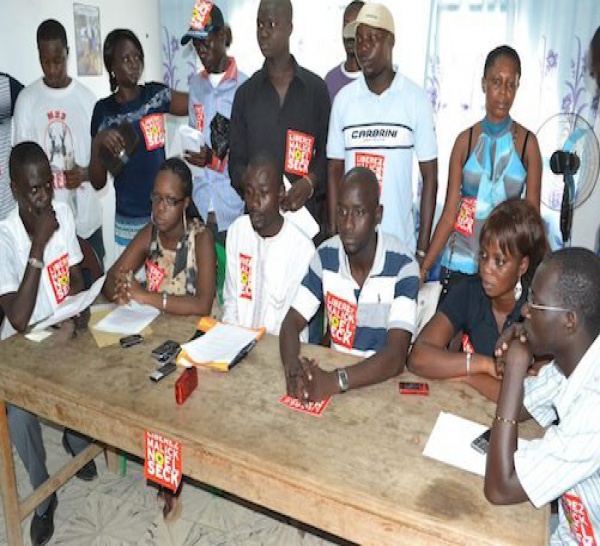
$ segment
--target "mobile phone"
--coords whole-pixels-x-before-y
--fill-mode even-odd
[[[156,359],[159,363],[164,363],[168,362],[178,355],[181,349],[179,343],[173,340],[167,340],[158,346],[154,348],[151,352],[152,357]]]
[[[163,365],[149,375],[150,379],[155,382],[159,381],[176,370],[177,366],[174,362],[168,362]]]
[[[175,384],[175,397],[178,405],[182,405],[189,396],[195,389],[198,383],[197,367],[191,367],[184,370],[184,371],[177,380]]]
[[[420,382],[405,382],[401,381],[399,384],[399,390],[400,394],[425,395],[429,395],[429,387],[428,383]]]
[[[491,429],[487,429],[486,431],[472,441],[471,447],[477,451],[482,454],[487,454],[488,452]]]
[[[139,334],[135,334],[133,335],[127,336],[120,339],[119,342],[122,348],[127,348],[138,344],[142,342],[143,341],[143,337]]]

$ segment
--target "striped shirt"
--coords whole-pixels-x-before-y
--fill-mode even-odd
[[[526,378],[524,404],[532,416],[547,429],[543,438],[531,441],[528,445],[515,453],[515,467],[519,481],[532,503],[539,507],[559,497],[559,526],[552,536],[551,544],[588,545],[600,545],[600,418],[600,335],[585,354],[569,378],[565,377],[554,362],[542,368],[537,378]]]
[[[0,220],[4,219],[15,206],[15,202],[10,187],[10,181],[8,165],[11,148],[12,128],[12,117],[17,97],[23,87],[19,82],[10,76],[0,73]]]
[[[331,345],[339,351],[367,357],[383,349],[386,345],[388,329],[399,328],[413,334],[416,328],[417,310],[417,295],[419,286],[418,267],[411,255],[397,238],[382,232],[377,227],[377,246],[374,261],[370,272],[361,289],[352,276],[347,256],[339,236],[335,236],[320,245],[311,262],[307,273],[291,305],[309,322],[316,313],[322,301],[324,302],[331,336]]]

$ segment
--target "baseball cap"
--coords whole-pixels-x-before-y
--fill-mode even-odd
[[[359,12],[355,21],[350,23],[343,28],[343,39],[355,38],[356,30],[359,24],[364,24],[373,27],[389,31],[393,35],[395,35],[395,30],[393,16],[385,5],[374,3],[366,3]]]
[[[214,3],[206,0],[197,0],[194,6],[188,32],[181,38],[181,45],[186,45],[192,39],[205,39],[211,31],[224,28],[225,24],[222,12]]]

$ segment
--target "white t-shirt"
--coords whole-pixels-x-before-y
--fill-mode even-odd
[[[102,225],[102,211],[96,192],[89,181],[84,182],[77,190],[66,190],[64,171],[73,168],[74,164],[84,167],[89,166],[91,150],[91,117],[97,99],[89,89],[73,79],[67,88],[58,89],[50,88],[40,78],[25,88],[20,94],[16,103],[13,121],[14,129],[14,145],[23,141],[35,141],[42,147],[48,156],[54,176],[54,191],[56,200],[69,203],[76,221],[77,234],[84,238],[88,238]]]
[[[283,226],[278,234],[269,238],[262,238],[253,229],[248,215],[244,215],[234,221],[229,228],[226,243],[226,275],[224,291],[224,305],[223,322],[248,327],[265,327],[268,333],[279,336],[281,324],[287,313],[299,285],[307,270],[315,249],[313,242],[288,220],[284,219]],[[308,335],[306,330],[301,336],[301,341],[307,341]]]
[[[43,258],[44,267],[41,276],[36,301],[29,324],[34,324],[50,316],[68,294],[70,289],[70,281],[69,268],[81,262],[83,257],[75,232],[74,222],[70,209],[66,204],[53,201],[59,228],[52,236],[44,249]],[[2,259],[0,270],[0,295],[18,291],[26,269],[31,248],[31,240],[25,229],[17,207],[10,212],[6,219],[0,222],[0,255]],[[0,332],[0,339],[4,339],[15,332],[5,317]]]
[[[390,87],[379,96],[370,91],[361,72],[357,80],[343,87],[334,99],[330,120],[327,147],[327,158],[345,160],[345,173],[356,166],[363,166],[375,171],[380,187],[380,200],[383,207],[382,231],[397,236],[407,248],[414,251],[416,244],[415,231],[412,213],[413,193],[412,175],[413,171],[413,155],[420,162],[430,161],[437,158],[437,148],[432,109],[424,91],[397,71]]]

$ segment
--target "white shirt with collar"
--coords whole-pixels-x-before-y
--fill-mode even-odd
[[[285,217],[280,233],[272,237],[263,238],[254,231],[248,215],[243,215],[231,224],[226,240],[226,276],[225,280],[223,322],[248,327],[265,327],[268,333],[278,335],[283,321],[315,250],[313,242]],[[307,329],[300,336],[301,341],[308,341]]]
[[[521,485],[534,506],[539,507],[559,497],[559,525],[551,539],[551,544],[600,544],[600,418],[600,335],[590,347],[568,379],[554,363],[544,366],[536,378],[526,378],[524,404],[530,414],[547,429],[543,438],[532,441],[515,453],[515,469]]]
[[[82,261],[83,256],[76,237],[74,220],[69,207],[64,203],[53,201],[52,205],[55,211],[59,227],[46,244],[43,256],[43,267],[35,305],[29,322],[30,326],[52,315],[54,311],[69,293],[70,285],[69,268]],[[0,295],[17,292],[24,277],[31,249],[31,240],[25,229],[17,207],[11,211],[7,218],[0,222],[0,253],[2,265],[0,269]],[[6,317],[0,329],[0,339],[4,339],[15,333]]]

